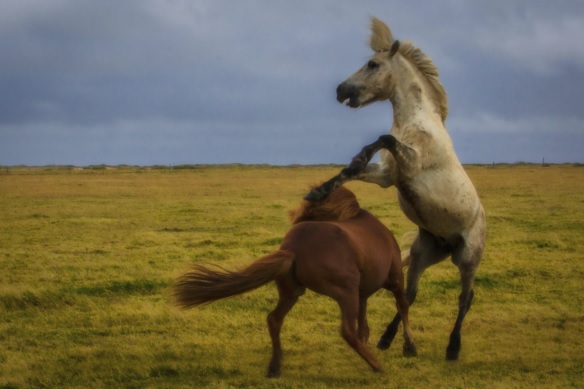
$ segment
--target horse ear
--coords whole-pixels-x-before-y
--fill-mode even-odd
[[[372,50],[376,52],[389,51],[392,44],[394,40],[390,29],[385,23],[380,20],[376,18],[372,17],[371,20],[371,35],[369,43]]]
[[[400,45],[400,41],[399,40],[395,40],[392,45],[390,51],[390,58],[394,56],[399,50]]]

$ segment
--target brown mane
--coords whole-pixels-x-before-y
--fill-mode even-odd
[[[354,194],[349,190],[343,187],[340,187],[333,192],[324,200],[316,202],[304,200],[298,209],[290,211],[289,215],[292,223],[297,224],[304,221],[343,221],[355,217],[361,210],[360,206]]]

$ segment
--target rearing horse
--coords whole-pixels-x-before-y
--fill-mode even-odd
[[[475,275],[484,249],[486,234],[486,218],[476,190],[457,157],[444,123],[448,112],[447,96],[438,76],[437,68],[427,56],[410,42],[401,43],[394,39],[388,25],[372,17],[370,46],[375,53],[363,67],[337,87],[337,99],[352,108],[361,107],[377,101],[389,100],[393,106],[393,126],[389,135],[380,136],[378,140],[362,149],[353,159],[350,165],[318,188],[313,189],[305,198],[318,201],[349,180],[360,180],[377,184],[384,188],[396,186],[400,206],[407,217],[420,228],[409,253],[403,255],[404,267],[409,264],[406,292],[409,303],[413,303],[416,297],[419,279],[426,268],[450,256],[460,272],[462,291],[459,297],[459,311],[446,352],[446,359],[457,360],[461,346],[461,328],[463,320],[471,305]],[[397,313],[378,343],[378,348],[387,349],[395,335],[401,319]],[[372,157],[381,150],[381,162],[368,164]]]

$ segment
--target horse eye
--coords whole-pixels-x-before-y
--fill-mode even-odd
[[[379,64],[373,61],[369,61],[367,65],[369,69],[375,69],[379,67]]]

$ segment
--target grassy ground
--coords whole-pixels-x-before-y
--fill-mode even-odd
[[[322,181],[338,170],[334,167],[252,167],[230,166],[172,170],[121,169],[111,170],[3,169],[0,173],[0,388],[50,387],[107,388],[253,387],[282,388],[428,387],[435,388],[583,387],[584,379],[584,168],[576,166],[467,166],[488,214],[488,246],[477,278],[475,302],[464,324],[461,360],[453,364],[444,360],[445,348],[457,311],[458,273],[448,261],[430,268],[422,279],[417,300],[410,313],[419,356],[405,359],[401,354],[401,340],[386,352],[375,350],[386,371],[377,376],[340,338],[338,307],[327,298],[308,292],[289,315],[283,329],[284,362],[281,379],[264,379],[271,346],[264,319],[277,300],[272,284],[243,296],[182,313],[171,305],[170,290],[171,283],[189,264],[200,260],[237,268],[276,248],[288,227],[287,210],[296,207],[309,185]],[[400,238],[415,229],[398,208],[394,189],[386,190],[362,183],[349,183],[364,207],[378,216]],[[370,299],[369,318],[374,342],[395,310],[391,297],[382,291]]]

